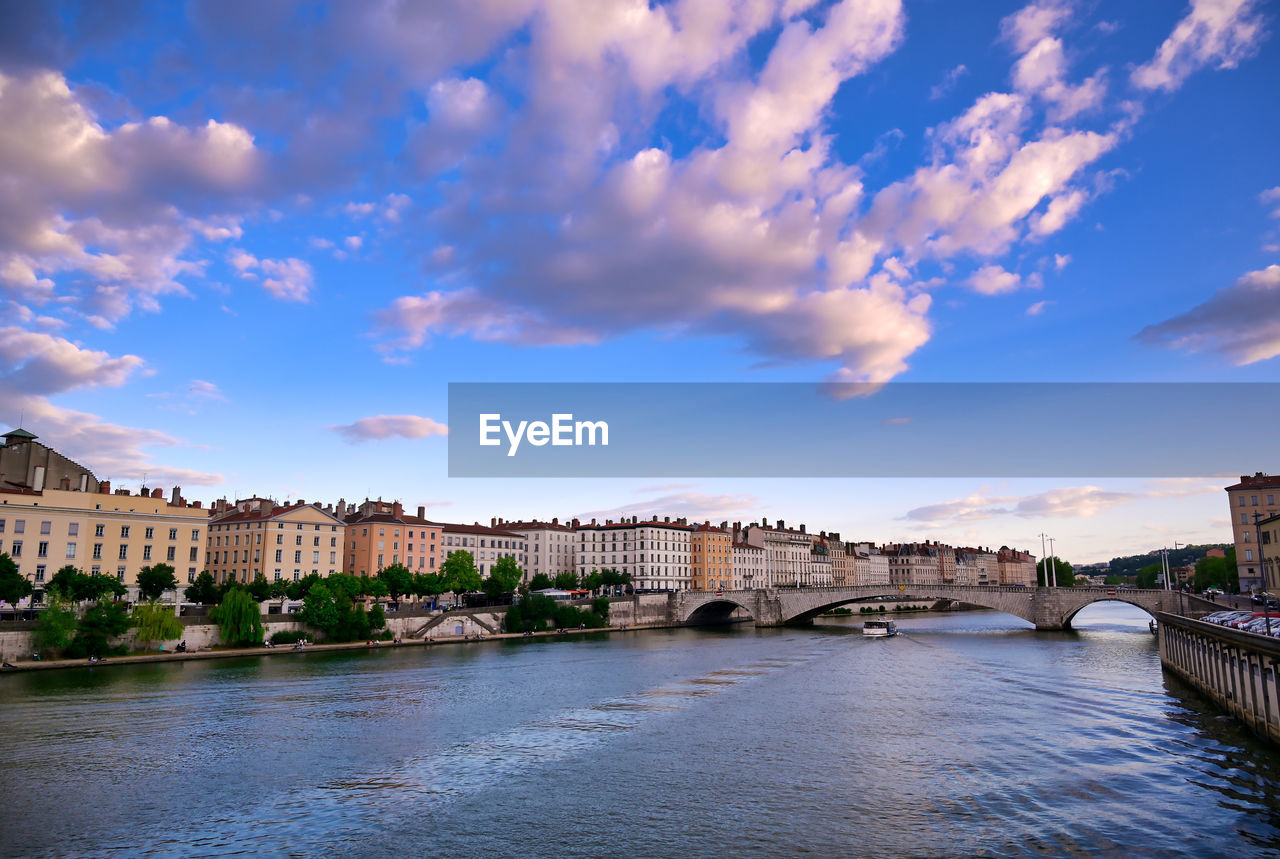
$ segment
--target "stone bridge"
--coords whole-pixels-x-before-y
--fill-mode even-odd
[[[886,598],[898,600],[950,600],[985,607],[1017,616],[1035,625],[1038,630],[1061,630],[1070,628],[1072,618],[1083,608],[1096,602],[1117,601],[1134,605],[1153,615],[1159,612],[1198,617],[1221,607],[1185,594],[1180,602],[1177,591],[1104,588],[1063,588],[995,586],[923,585],[917,584],[806,588],[778,588],[732,591],[682,591],[672,595],[671,613],[676,624],[726,623],[737,608],[745,610],[759,626],[807,623],[819,614],[850,603]]]

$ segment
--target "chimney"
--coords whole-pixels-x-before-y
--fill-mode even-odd
[[[404,512],[402,502],[396,501],[393,505],[392,511],[393,515],[396,519],[401,519]]]
[[[59,487],[61,490],[68,491],[70,490],[70,477],[65,476],[60,479]]]
[[[297,506],[302,506],[306,504],[305,499],[300,498],[295,502]],[[272,505],[272,509],[274,509],[274,505]]]
[[[203,507],[202,506],[202,501],[196,500],[198,501],[193,502],[191,506],[198,509]]]
[[[100,486],[99,490],[100,494],[108,495],[111,494],[111,484],[109,480],[100,481]]]
[[[491,525],[490,527],[496,528],[498,523],[498,519],[495,517],[491,517]]]
[[[664,516],[664,523],[670,523],[670,516]]]
[[[417,508],[417,517],[420,519],[425,519],[425,506],[420,504]]]
[[[558,517],[553,517],[551,525],[558,525]]]
[[[175,506],[183,506],[183,500],[181,494],[181,487],[175,485],[171,491],[171,498],[170,503]]]
[[[806,525],[802,522],[799,527],[799,531],[802,533],[806,533]]]
[[[159,499],[163,498],[163,493],[161,488],[157,487],[151,491],[150,497],[154,499]]]
[[[778,530],[785,530],[785,523],[783,519],[778,519],[776,526]]]

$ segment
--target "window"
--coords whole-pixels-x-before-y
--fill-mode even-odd
[[[198,559],[198,547],[191,547],[189,555],[189,562],[196,562]]]
[[[145,545],[143,549],[143,560],[147,561],[151,560],[152,545]]]
[[[330,540],[330,546],[332,547],[336,547],[337,542],[337,538],[335,537],[331,537]]]
[[[43,583],[45,580],[46,565],[37,565],[35,573],[35,583]]]
[[[1240,514],[1241,518],[1241,524],[1249,524],[1249,515],[1247,512],[1243,512]]]
[[[170,528],[169,533],[168,540],[173,541],[177,539],[178,528]]]
[[[144,539],[149,540],[153,539],[154,535],[154,527],[145,527]]]
[[[5,529],[5,519],[0,519],[0,533],[4,533]]]
[[[320,537],[317,536],[313,538],[313,546],[318,547],[320,546]]]
[[[1246,561],[1253,561],[1253,553],[1251,549],[1245,549],[1245,557]]]
[[[120,535],[122,539],[127,539],[129,536],[130,526],[125,525],[121,527],[121,531]]]
[[[299,535],[295,537],[295,545],[300,546],[302,545],[302,537],[303,536]]]
[[[125,577],[127,568],[124,566],[118,566],[117,571],[117,578],[119,582],[124,582]]]
[[[42,521],[41,524],[40,533],[43,535],[49,535],[51,532],[51,521]]]
[[[1246,503],[1246,498],[1242,495],[1240,496],[1239,497],[1239,506],[1243,507]]]
[[[78,522],[72,522],[68,524],[68,536],[78,536]]]
[[[190,567],[188,571],[187,578],[189,584],[193,584],[196,576],[195,567]]]
[[[76,556],[76,550],[77,544],[74,542],[68,542],[66,548],[66,558],[70,559],[74,559]]]
[[[194,541],[198,541],[200,537],[200,533],[199,529],[192,529],[191,539]]]
[[[102,552],[103,544],[99,543],[94,543],[92,553],[92,558],[96,560],[102,558]]]
[[[313,551],[313,563],[319,563],[319,555],[320,555],[319,551]]]
[[[14,541],[11,545],[11,557],[16,558],[21,557],[22,551],[22,541]]]
[[[172,562],[176,560],[176,548],[172,546],[168,546],[166,552],[166,561]]]
[[[295,551],[294,556],[294,564],[301,563],[301,555],[302,555],[301,551]]]
[[[278,549],[275,552],[275,562],[278,563],[282,562],[282,550]]]
[[[119,546],[119,560],[127,560],[127,554],[128,546],[123,544]]]
[[[16,519],[14,525],[14,533],[21,534],[25,532],[25,520],[21,519]]]
[[[1253,507],[1258,505],[1258,495],[1250,495],[1250,503]]]
[[[277,545],[282,545],[283,541],[283,535],[279,534],[278,534],[277,535],[276,541]]]
[[[48,541],[41,541],[38,543],[37,558],[45,558],[48,554]]]

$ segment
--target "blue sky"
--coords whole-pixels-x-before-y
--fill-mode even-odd
[[[1043,530],[1058,535],[1060,554],[1086,562],[1174,542],[1229,540],[1221,476],[1095,480],[452,480],[446,477],[446,384],[451,381],[1276,381],[1280,338],[1280,56],[1275,43],[1278,6],[1256,0],[986,3],[753,0],[652,3],[491,0],[458,4],[230,2],[37,4],[0,0],[0,422],[24,425],[120,485],[181,483],[187,497],[398,498],[445,521],[631,512],[723,519],[784,518],[866,540],[922,538],[1031,547]],[[1278,468],[1266,450],[1242,441],[1238,472]],[[725,424],[753,418],[749,402]]]

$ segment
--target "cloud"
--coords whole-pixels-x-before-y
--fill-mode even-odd
[[[1144,343],[1192,352],[1209,351],[1219,353],[1236,365],[1250,364],[1280,355],[1280,265],[1271,265],[1264,269],[1247,273],[1230,286],[1220,289],[1204,303],[1166,321],[1146,327],[1135,336]]]
[[[1063,254],[1054,254],[1053,261],[1055,270],[1060,272],[1065,269],[1072,260],[1071,255]]]
[[[202,125],[185,126],[160,115],[110,128],[101,125],[62,76],[56,72],[32,71],[15,75],[0,74],[0,127],[11,133],[0,132],[0,290],[40,304],[55,300],[78,308],[96,325],[107,328],[135,308],[158,310],[158,296],[188,293],[178,278],[201,275],[201,265],[186,256],[197,240],[219,241],[240,236],[239,217],[224,211],[250,192],[262,169],[262,157],[248,131],[238,125],[211,120]]]
[[[913,420],[909,417],[900,417],[896,418],[893,418],[883,421],[882,425],[897,425],[908,424]]]
[[[1033,316],[1041,315],[1046,308],[1055,302],[1049,301],[1040,301],[1034,303],[1027,308],[1026,315]]]
[[[986,265],[974,272],[969,279],[970,286],[977,292],[984,295],[997,295],[1015,291],[1021,287],[1021,279],[1019,275],[1006,271],[998,265]]]
[[[225,402],[228,400],[215,383],[203,380],[195,379],[190,382],[188,386],[188,391],[193,397],[221,402]]]
[[[1206,66],[1214,66],[1219,69],[1234,68],[1238,63],[1254,54],[1265,35],[1264,21],[1255,0],[1192,0],[1190,9],[1149,62],[1134,69],[1130,78],[1134,85],[1143,90],[1175,91],[1193,73]]]
[[[960,78],[969,73],[967,68],[964,64],[960,64],[945,73],[941,82],[935,85],[931,88],[929,96],[930,100],[938,100],[946,96],[954,89]]]
[[[180,444],[174,437],[152,430],[133,428],[102,421],[98,416],[53,405],[46,397],[84,388],[121,386],[145,364],[141,358],[132,354],[114,358],[105,352],[85,349],[60,337],[9,326],[0,328],[0,407],[5,419],[15,426],[21,413],[24,424],[55,446],[61,453],[86,464],[101,478],[140,479],[144,473],[152,480],[204,485],[221,483],[221,475],[159,465],[142,448]]]
[[[380,415],[361,419],[349,425],[335,425],[327,428],[341,435],[351,444],[376,439],[401,438],[416,439],[435,436],[443,436],[448,434],[447,426],[429,418],[412,415]]]
[[[759,508],[759,500],[750,494],[712,494],[697,492],[677,492],[619,507],[581,512],[574,515],[581,520],[619,519],[624,516],[637,516],[643,519],[667,516],[674,518],[685,518],[691,521],[716,520],[720,521],[749,515],[750,511]]]
[[[1269,204],[1274,203],[1280,203],[1280,185],[1259,193],[1259,198],[1261,202]],[[1280,218],[1280,205],[1269,213],[1271,218]]]

